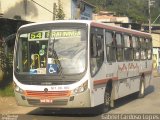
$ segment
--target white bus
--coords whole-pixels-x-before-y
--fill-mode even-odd
[[[14,58],[14,67],[13,74],[15,89],[15,96],[18,104],[25,106],[34,106],[46,108],[92,108],[96,106],[103,105],[105,111],[114,106],[114,101],[117,99],[133,93],[138,92],[140,97],[144,96],[145,89],[149,86],[152,75],[152,40],[150,34],[134,30],[113,26],[103,24],[92,21],[78,20],[64,20],[60,21],[56,21],[41,23],[33,23],[20,27],[17,33],[16,40]]]

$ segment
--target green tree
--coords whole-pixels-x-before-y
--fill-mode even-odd
[[[125,16],[129,17],[135,22],[144,23],[148,23],[148,17],[149,19],[148,10],[148,0],[85,0],[88,2],[96,6],[95,11],[95,13],[99,12],[101,10],[111,11],[116,12],[116,15],[119,16]],[[152,23],[160,13],[160,0],[153,0],[151,1],[155,1],[151,7],[151,15]],[[160,23],[160,17],[156,22],[156,23]]]
[[[56,14],[56,19],[59,20],[64,20],[65,16],[62,6],[61,2],[62,1],[58,0],[58,6]]]

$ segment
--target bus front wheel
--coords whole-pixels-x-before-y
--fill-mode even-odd
[[[104,113],[109,111],[111,108],[110,103],[111,105],[111,90],[107,87],[105,91],[104,97],[104,101],[103,110]]]

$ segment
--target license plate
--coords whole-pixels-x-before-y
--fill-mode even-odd
[[[43,103],[52,103],[54,101],[51,99],[40,99],[40,102]]]

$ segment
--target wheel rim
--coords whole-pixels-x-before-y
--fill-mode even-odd
[[[104,100],[105,98],[104,102],[105,101],[104,103],[106,107],[109,107],[110,101],[110,95],[107,91],[105,94]]]
[[[144,82],[142,82],[141,87],[141,95],[145,94],[144,93]]]

